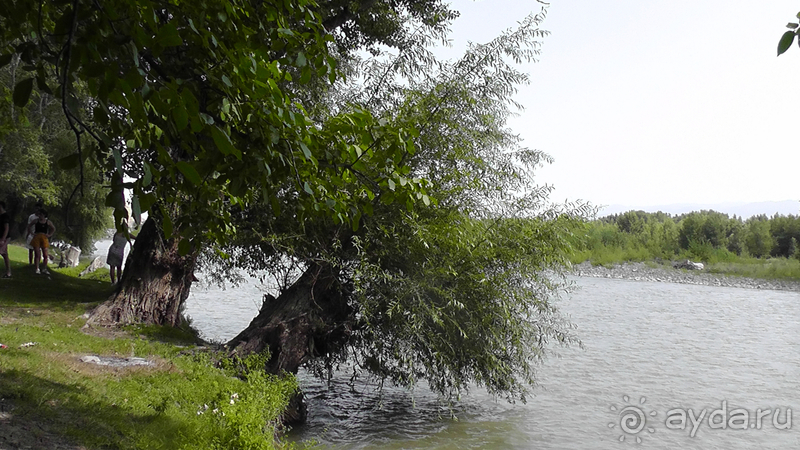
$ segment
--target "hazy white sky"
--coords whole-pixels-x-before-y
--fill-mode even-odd
[[[538,181],[556,186],[552,201],[585,199],[595,204],[640,206],[690,203],[750,202],[800,199],[800,48],[795,44],[784,56],[776,57],[777,41],[800,8],[798,0],[741,1],[735,0],[552,0],[541,28],[551,32],[543,41],[543,52],[538,62],[527,66],[532,82],[516,98],[527,107],[511,124],[529,146],[553,155],[555,163],[541,170]],[[464,50],[467,41],[486,42],[541,6],[532,0],[454,0],[454,7],[462,13],[453,26],[453,44],[455,51]]]

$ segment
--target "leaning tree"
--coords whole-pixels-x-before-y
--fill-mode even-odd
[[[242,267],[252,275],[272,274],[279,287],[277,295],[266,295],[257,318],[225,345],[234,355],[269,350],[268,371],[294,373],[304,364],[322,374],[345,362],[351,368],[407,387],[423,379],[436,391],[446,395],[457,394],[476,382],[494,393],[524,399],[529,386],[535,382],[534,364],[544,356],[550,343],[574,343],[570,328],[551,301],[566,284],[564,276],[572,243],[571,232],[588,211],[585,205],[547,205],[548,187],[534,184],[534,170],[550,158],[539,151],[522,148],[518,137],[505,124],[516,107],[511,97],[529,78],[508,62],[532,60],[538,52],[542,15],[533,16],[488,44],[473,46],[462,59],[451,64],[401,52],[393,57],[372,58],[361,62],[361,77],[330,92],[328,111],[343,110],[342,99],[369,109],[378,122],[397,123],[403,129],[414,129],[413,145],[400,158],[401,169],[382,184],[364,184],[361,179],[380,179],[382,168],[376,165],[375,151],[343,143],[331,150],[352,156],[351,170],[359,177],[338,185],[341,192],[364,201],[350,227],[326,216],[311,214],[296,199],[303,194],[287,183],[273,199],[283,207],[278,212],[257,207],[237,210],[232,215],[239,231],[231,245],[205,253],[205,263],[227,274]],[[423,183],[426,192],[410,196],[399,188],[410,183]],[[360,122],[358,127],[370,131],[373,122]]]
[[[436,391],[451,395],[476,382],[511,398],[522,398],[535,380],[534,367],[551,342],[573,342],[569,327],[551,302],[563,286],[571,229],[583,208],[547,206],[548,188],[533,184],[533,170],[549,158],[541,152],[520,148],[519,138],[506,128],[506,120],[514,111],[513,93],[529,77],[509,64],[533,59],[538,51],[540,13],[487,45],[472,47],[463,58],[451,64],[434,60],[425,45],[440,38],[453,14],[438,1],[364,2],[265,2],[209,0],[199,3],[136,1],[20,1],[0,5],[0,65],[18,55],[32,74],[14,87],[14,103],[24,107],[34,88],[56,94],[77,140],[96,141],[95,154],[116,171],[108,201],[124,219],[120,192],[131,189],[133,216],[149,211],[118,292],[92,316],[95,323],[145,322],[177,325],[199,251],[215,266],[285,274],[279,295],[266,299],[257,318],[227,345],[234,354],[270,350],[267,370],[294,372],[305,362],[320,370],[347,360],[359,369],[406,386],[425,378]],[[63,166],[82,166],[87,156],[81,152],[63,160]],[[351,50],[365,46],[377,56],[370,58]],[[393,45],[398,51],[388,53],[380,44]],[[411,19],[397,19],[396,11],[406,12]]]
[[[126,218],[122,189],[132,190],[132,211],[137,220],[144,211],[150,212],[130,259],[134,269],[126,273],[115,296],[92,316],[92,321],[103,323],[147,322],[176,325],[180,320],[179,309],[189,291],[197,248],[226,242],[235,232],[229,211],[274,197],[287,182],[295,183],[308,210],[350,224],[360,202],[342,195],[336,184],[354,175],[342,171],[351,161],[330,157],[329,147],[342,140],[391,155],[401,154],[410,143],[408,133],[390,124],[377,124],[366,134],[354,124],[370,118],[368,111],[353,109],[323,123],[311,119],[302,100],[338,78],[337,59],[361,46],[372,47],[382,42],[401,43],[408,38],[408,21],[424,22],[424,28],[441,31],[454,14],[439,0],[401,0],[387,5],[382,2],[233,2],[218,0],[190,2],[56,0],[40,2],[22,0],[0,4],[0,66],[18,58],[28,74],[15,84],[13,102],[21,108],[28,104],[34,89],[57,96],[67,120],[76,137],[78,152],[62,161],[63,167],[82,167],[89,157],[82,143],[93,140],[96,157],[114,172],[106,204],[115,207],[118,224]],[[401,168],[392,156],[381,162],[385,178]],[[420,184],[409,183],[401,191],[423,192]]]

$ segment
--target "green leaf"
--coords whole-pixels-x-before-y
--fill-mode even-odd
[[[111,207],[117,210],[124,210],[123,198],[119,190],[113,188],[107,195],[104,202],[105,206]]]
[[[0,56],[0,69],[10,63],[13,57],[13,54],[7,54]]]
[[[27,79],[20,81],[15,87],[13,94],[13,100],[15,105],[21,108],[25,106],[28,102],[32,93],[34,78],[27,78]]]
[[[217,127],[212,127],[211,130],[213,140],[218,149],[225,155],[229,155],[232,154],[238,158],[236,159],[241,159],[242,155],[240,151],[233,146],[228,136],[225,132],[221,130]]]
[[[388,186],[391,191],[394,191],[396,187],[396,186],[395,182],[391,179],[388,179]]]
[[[73,169],[79,165],[80,161],[80,156],[78,153],[74,153],[58,160],[57,164],[61,170],[68,170]]]
[[[162,208],[162,227],[166,238],[171,238],[173,233],[173,223],[166,211]]]
[[[144,176],[142,180],[142,186],[145,187],[149,186],[152,180],[152,172],[150,168],[150,164],[146,163],[144,165]]]
[[[199,112],[199,102],[190,89],[184,89],[181,94],[181,97],[188,113],[191,116],[196,116]]]
[[[112,153],[115,163],[115,167],[117,171],[117,172],[121,177],[123,173],[124,173],[122,167],[122,159],[118,146],[114,146],[113,148],[112,146]],[[135,140],[134,143],[135,145]]]
[[[304,189],[308,194],[313,196],[314,194],[312,189],[307,180],[305,183],[304,181]]]
[[[149,211],[151,207],[155,204],[156,199],[155,194],[151,193],[143,194],[138,196],[139,201],[140,205],[140,209],[142,212]]]
[[[203,122],[208,125],[213,125],[214,121],[213,117],[212,117],[207,114],[200,112],[198,115]]]
[[[141,223],[141,212],[142,214],[139,198],[138,196],[134,195],[131,202],[131,208],[133,215],[133,217],[136,222],[137,223]]]
[[[301,70],[300,84],[307,84],[311,79],[312,72],[309,67],[303,67]]]
[[[201,185],[202,181],[201,177],[193,166],[187,162],[183,161],[176,162],[176,166],[180,172],[184,175],[184,177],[195,185]]]
[[[430,199],[427,195],[423,195],[422,198],[423,202],[426,206],[430,206],[430,202],[431,203]]]
[[[189,123],[189,117],[186,106],[182,105],[177,105],[172,109],[172,113],[173,119],[175,123],[177,131],[181,131],[187,127]]]
[[[74,95],[70,94],[67,97],[66,104],[68,109],[73,115],[78,116],[80,112],[80,104],[77,98]]]
[[[273,211],[273,212],[276,217],[280,215],[281,209],[280,204],[277,198],[273,195],[274,196],[269,196],[270,201]]]
[[[37,68],[37,77],[36,75],[37,86],[39,90],[48,94],[52,96],[54,95],[52,91],[48,86],[46,82],[46,74],[43,66],[39,65]]]
[[[93,120],[98,123],[102,125],[108,125],[108,116],[102,106],[98,104],[94,107],[93,112]]]
[[[167,23],[160,29],[156,37],[156,43],[161,45],[165,47],[178,46],[183,44],[183,40],[182,40],[176,27],[173,23]]]
[[[306,145],[305,143],[301,142],[300,141],[300,146],[306,159],[308,160],[312,159],[312,154],[310,150]]]
[[[788,31],[783,34],[780,40],[778,46],[778,55],[780,55],[786,51],[790,47],[793,42],[796,35],[794,31]]]
[[[188,254],[190,252],[191,248],[191,243],[188,239],[184,238],[182,238],[179,243],[178,246],[178,252],[180,256],[184,256]]]

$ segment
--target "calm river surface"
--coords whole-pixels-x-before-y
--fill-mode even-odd
[[[800,296],[797,292],[757,290],[588,278],[578,278],[579,289],[559,302],[562,310],[570,315],[586,348],[558,349],[559,357],[550,357],[539,371],[540,385],[527,404],[509,404],[476,388],[451,408],[421,386],[414,393],[388,387],[380,397],[370,383],[358,382],[351,387],[344,372],[328,385],[301,373],[300,379],[309,400],[309,424],[291,432],[290,440],[314,440],[331,448],[552,449],[619,449],[633,447],[660,449],[704,449],[797,448],[800,443]],[[206,337],[222,341],[236,335],[256,313],[261,292],[250,284],[236,290],[196,290],[188,300],[186,312]]]

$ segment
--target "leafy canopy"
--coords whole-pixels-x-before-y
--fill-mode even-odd
[[[14,230],[23,234],[28,215],[33,212],[36,202],[42,201],[57,229],[56,238],[90,251],[94,241],[101,237],[112,224],[109,209],[104,204],[108,184],[102,171],[96,164],[86,166],[83,174],[85,187],[83,195],[77,195],[76,187],[80,178],[77,171],[62,170],[56,162],[76,152],[74,135],[69,129],[59,102],[51,95],[41,92],[31,92],[30,106],[23,110],[13,103],[13,92],[18,80],[25,78],[24,64],[18,55],[0,70],[0,197],[6,200],[8,208],[17,225]]]
[[[337,222],[357,227],[362,204],[399,174],[403,155],[413,152],[412,131],[387,120],[378,121],[366,110],[354,105],[322,122],[310,120],[305,107],[291,94],[320,76],[332,81],[337,79],[337,61],[327,52],[333,38],[325,30],[313,2],[259,2],[218,0],[157,2],[148,0],[99,2],[22,0],[0,4],[0,66],[19,55],[29,75],[14,85],[13,100],[20,107],[28,104],[35,89],[57,96],[79,143],[88,137],[97,142],[98,159],[126,183],[116,183],[106,202],[122,214],[119,191],[124,187],[133,190],[132,206],[134,217],[151,210],[161,213],[165,235],[183,235],[182,252],[189,252],[191,241],[225,242],[234,230],[230,210],[278,196],[288,183],[298,195],[293,199],[299,219],[323,213]],[[394,193],[404,201],[418,201],[425,194],[422,182],[411,180]],[[347,183],[363,185],[361,196],[352,196],[338,188]],[[63,162],[65,167],[80,165],[87,155],[79,153]],[[371,168],[368,178],[359,169],[359,163]],[[171,205],[180,205],[177,214],[172,214]],[[282,206],[272,201],[275,214]]]

